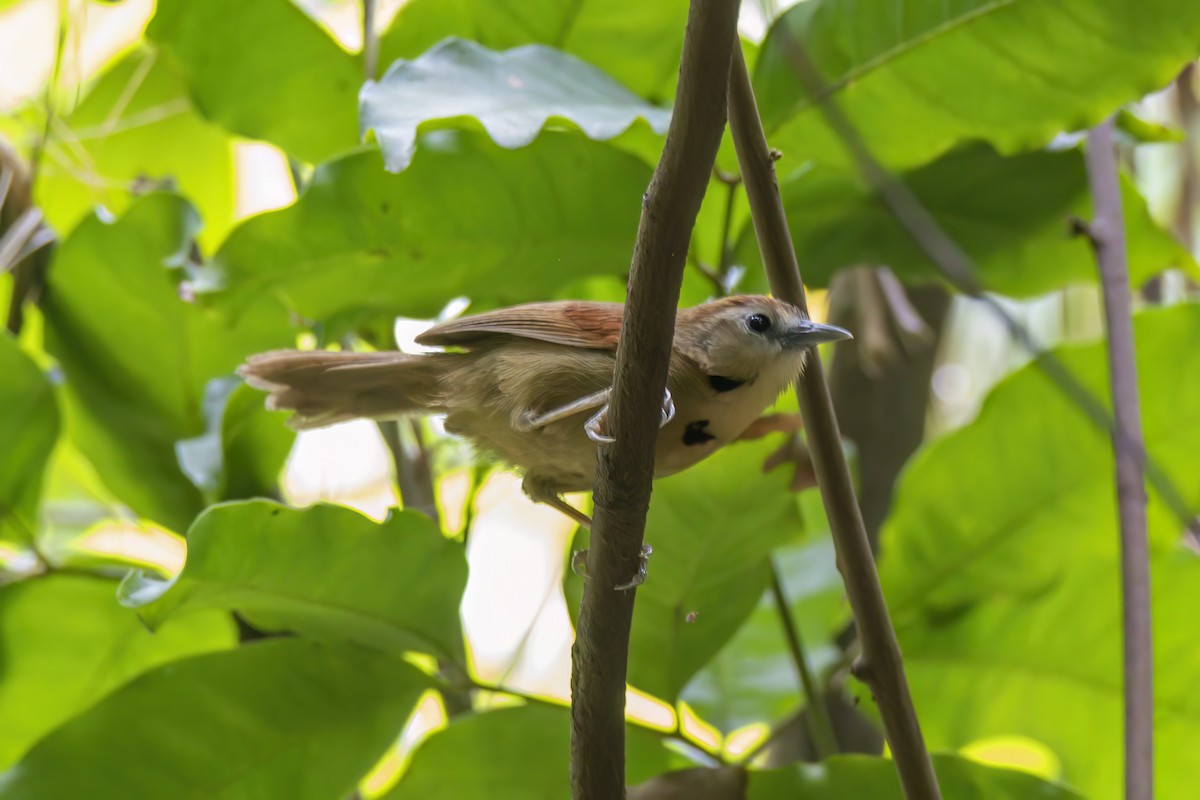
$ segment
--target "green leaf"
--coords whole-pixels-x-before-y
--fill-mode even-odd
[[[894,762],[884,758],[848,755],[834,757],[819,764],[803,764],[784,769],[751,772],[748,800],[781,800],[800,797],[814,800],[904,800]],[[1026,773],[991,766],[948,755],[936,755],[934,764],[943,797],[959,800],[1082,800],[1082,796],[1066,788]]]
[[[196,110],[168,54],[143,45],[122,58],[100,76],[76,109],[60,121],[64,132],[49,139],[38,174],[37,196],[49,222],[61,232],[68,231],[100,204],[115,216],[123,213],[138,193],[145,193],[147,185],[169,185],[188,197],[199,211],[205,225],[198,235],[203,246],[216,246],[228,232],[234,220],[233,142],[226,133],[203,118]]]
[[[1200,5],[1169,0],[1095,0],[1085,5],[1031,0],[965,0],[949,4],[936,0],[862,4],[815,0],[791,8],[771,27],[755,70],[755,85],[772,144],[798,163],[808,159],[830,163],[850,163],[842,145],[802,87],[788,50],[798,38],[829,86],[829,96],[844,111],[874,155],[891,168],[908,168],[927,162],[964,140],[989,140],[1004,154],[1042,147],[1061,131],[1090,127],[1121,105],[1166,85],[1200,50]]]
[[[295,438],[295,432],[285,425],[287,413],[266,410],[261,392],[252,389],[232,375],[211,380],[205,388],[203,406],[206,430],[199,436],[176,443],[176,451],[184,473],[209,496],[219,500],[233,500],[257,497],[277,497],[279,479]]]
[[[993,596],[956,615],[915,617],[897,627],[907,673],[927,744],[933,748],[957,747],[990,736],[1025,736],[1048,745],[1062,762],[1063,778],[1094,800],[1116,800],[1122,796],[1123,705],[1119,568],[1115,560],[1081,556],[1063,576],[1039,595],[1020,598]],[[1200,559],[1183,550],[1152,561],[1155,665],[1155,785],[1160,797],[1189,797],[1194,790],[1195,734],[1200,728],[1200,701],[1195,692],[1195,677],[1200,671],[1200,654],[1191,607],[1200,578]],[[1087,531],[1089,536],[1105,536],[1107,532]]]
[[[456,718],[448,727],[433,734],[418,747],[404,776],[382,800],[560,800],[570,795],[569,764],[570,710],[530,704]],[[659,737],[639,728],[627,727],[626,746],[628,783],[638,782],[667,768],[669,756]]]
[[[1086,171],[1079,150],[1031,153],[1004,158],[985,145],[972,145],[948,154],[900,177],[947,233],[973,258],[981,282],[990,290],[1013,296],[1034,296],[1074,282],[1096,282],[1095,257],[1085,237],[1071,235],[1068,218],[1090,219],[1092,212]],[[818,167],[783,185],[783,196],[790,228],[807,284],[826,287],[838,269],[861,264],[886,264],[905,280],[926,281],[936,278],[939,272],[876,193],[859,187],[856,179],[835,169]],[[1136,285],[1170,266],[1196,271],[1195,261],[1175,239],[1151,220],[1146,204],[1130,181],[1125,180],[1122,191],[1129,247],[1131,281]],[[740,234],[738,254],[755,278],[762,274],[753,227],[747,221]]]
[[[424,675],[400,660],[353,647],[332,648],[296,639],[278,639],[175,662],[142,675],[42,740],[16,767],[0,777],[0,795],[7,800],[84,797],[96,800],[181,797],[278,798],[322,800],[345,796],[396,736],[428,681]]]
[[[46,463],[58,438],[60,422],[57,402],[49,382],[32,359],[23,352],[13,337],[2,331],[0,338],[0,402],[0,450],[3,454],[0,464],[0,542],[34,543],[39,527],[38,509]]]
[[[117,605],[112,581],[58,574],[0,587],[0,720],[0,769],[10,767],[38,739],[121,684],[148,669],[193,654],[231,647],[237,642],[233,622],[226,614],[204,613],[166,625],[152,636],[133,613]]]
[[[358,146],[356,97],[362,80],[361,66],[322,29],[289,0],[206,0],[200,4],[189,0],[161,0],[145,36],[171,52],[179,64],[198,108],[210,119],[236,134],[267,141],[298,158],[315,164]]]
[[[219,495],[222,500],[231,500],[278,496],[282,473],[296,437],[295,432],[285,424],[288,412],[266,410],[262,393],[243,384],[231,391],[225,406],[220,430],[223,458],[222,484]]]
[[[194,211],[176,195],[158,193],[139,198],[119,221],[109,225],[94,216],[81,223],[59,248],[44,299],[47,349],[58,359],[65,373],[71,437],[97,468],[106,485],[139,514],[182,532],[204,505],[200,490],[183,474],[176,456],[176,442],[204,432],[203,395],[208,380],[231,372],[248,353],[290,344],[294,339],[283,315],[264,311],[248,316],[237,330],[230,329],[222,319],[180,298],[184,264],[195,226]]]
[[[527,146],[550,121],[576,126],[592,139],[605,140],[619,135],[641,117],[658,133],[665,133],[671,113],[648,104],[595,68],[554,48],[532,45],[496,53],[469,40],[447,39],[413,61],[396,61],[379,83],[367,83],[360,96],[362,130],[374,129],[389,170],[398,172],[409,166],[416,144],[418,126],[428,130],[431,122],[440,121],[445,128],[453,118],[474,117],[500,147],[513,148]]]
[[[458,609],[468,573],[462,547],[443,537],[428,518],[416,512],[394,512],[382,525],[347,508],[320,504],[300,511],[261,500],[213,506],[199,517],[188,534],[188,556],[183,570],[171,585],[145,575],[128,581],[122,588],[122,601],[139,606],[144,619],[153,627],[180,612],[208,608],[237,610],[263,630],[295,630],[323,640],[348,641],[392,651],[418,650],[463,661]]]
[[[1096,427],[1035,365],[1026,366],[994,388],[974,422],[926,445],[913,457],[898,483],[892,513],[884,528],[880,572],[893,614],[899,618],[923,608],[946,610],[995,593],[1034,592],[1050,584],[1076,561],[1093,556],[1115,557],[1118,542],[1113,458],[1108,433]],[[1185,478],[1194,473],[1195,453],[1200,451],[1200,352],[1179,343],[1200,341],[1200,305],[1186,305],[1139,314],[1135,321],[1140,399],[1147,451],[1181,491],[1192,509],[1200,508],[1200,485]],[[1097,397],[1108,398],[1107,361],[1102,343],[1057,350],[1069,370]],[[1147,509],[1152,546],[1161,549],[1174,547],[1181,533],[1181,523],[1153,489]]]
[[[687,686],[681,696],[703,719],[727,733],[754,722],[776,722],[797,711],[804,701],[797,668],[790,655],[773,594],[766,592],[748,618],[715,658],[711,659]],[[805,544],[776,550],[773,556],[779,568],[786,597],[803,641],[810,668],[819,677],[843,656],[833,639],[849,620],[849,611],[830,538],[821,538]]]
[[[802,529],[794,496],[786,489],[789,478],[782,470],[763,475],[760,467],[777,442],[761,441],[726,448],[682,474],[656,481],[646,527],[645,542],[653,547],[647,580],[638,590],[630,642],[628,683],[668,702],[674,702],[685,685],[725,645],[755,608],[769,582],[769,551],[796,538]],[[581,595],[581,578],[568,577],[568,597]],[[567,602],[573,615],[579,602]]]
[[[570,134],[544,134],[532,146],[514,151],[500,148],[481,135],[444,131],[428,136],[411,167],[398,176],[384,173],[376,153],[360,153],[319,167],[308,190],[293,207],[250,219],[233,233],[211,264],[207,284],[225,289],[216,299],[237,313],[266,294],[305,318],[323,320],[341,315],[343,323],[394,316],[432,317],[455,295],[469,296],[478,305],[501,305],[546,298],[559,287],[593,274],[623,274],[628,268],[644,191],[650,178],[650,167],[610,146]]]
[[[661,0],[652,3],[635,0],[523,0],[519,3],[482,0],[413,0],[402,7],[380,41],[380,63],[389,64],[397,58],[414,58],[449,35],[476,41],[497,51],[527,44],[545,44],[570,53],[603,70],[638,95],[657,101],[669,100],[676,80],[688,5],[684,0]]]

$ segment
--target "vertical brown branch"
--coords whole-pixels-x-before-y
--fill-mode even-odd
[[[650,496],[655,444],[672,343],[675,314],[690,237],[715,160],[726,118],[725,92],[738,11],[737,0],[691,0],[684,40],[675,106],[663,153],[644,198],[616,362],[609,418],[615,443],[600,447],[588,568],[572,659],[571,783],[575,800],[611,800],[624,797],[624,713],[628,648],[635,592],[614,590],[637,572]]]
[[[1129,800],[1150,800],[1153,796],[1153,665],[1150,586],[1146,509],[1147,497],[1144,479],[1145,454],[1140,416],[1125,232],[1111,117],[1087,133],[1086,163],[1093,200],[1093,219],[1087,230],[1099,268],[1107,327],[1107,345],[1115,424],[1112,437],[1116,464],[1116,481],[1121,545],[1125,718],[1125,797]]]
[[[864,651],[855,674],[871,686],[905,794],[911,800],[940,798],[940,792],[909,693],[898,644],[888,613],[846,460],[821,361],[813,354],[797,389],[812,457],[833,535],[838,560]],[[767,143],[741,48],[735,48],[729,85],[730,124],[761,252],[771,287],[776,296],[807,310],[806,298],[775,175],[772,155]]]

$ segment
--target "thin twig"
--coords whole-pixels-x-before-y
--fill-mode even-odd
[[[380,420],[377,425],[392,456],[396,479],[403,506],[423,513],[440,526],[441,523],[431,465],[419,425],[415,419],[409,418],[407,422],[398,420]],[[401,426],[407,425],[407,435]]]
[[[362,0],[362,54],[365,81],[375,81],[378,74],[377,69],[379,42],[376,33],[376,7],[375,0]]]
[[[660,726],[630,717],[625,721],[628,725],[655,735],[665,740],[680,740],[701,751],[715,762],[722,765],[727,764],[727,758],[719,748],[714,748],[688,735],[680,723],[680,717],[676,713],[676,724],[671,730],[665,730]],[[531,693],[507,685],[500,681],[495,684],[479,680],[464,673],[459,676],[459,682],[475,690],[505,695],[522,700],[528,703],[567,710],[569,703],[553,698]],[[442,691],[461,691],[461,687],[454,685],[444,685]]]
[[[624,712],[629,640],[636,591],[616,591],[613,587],[627,583],[638,570],[653,475],[654,450],[672,345],[675,317],[690,237],[717,154],[726,118],[725,93],[731,53],[736,37],[738,0],[691,0],[684,38],[676,101],[661,160],[645,193],[617,353],[609,416],[615,443],[599,447],[588,567],[572,658],[571,782],[574,800],[611,800],[625,796]]]
[[[818,106],[826,121],[851,156],[857,168],[915,243],[954,288],[980,302],[1002,322],[1015,341],[1033,356],[1033,361],[1062,392],[1097,426],[1107,431],[1115,430],[1112,419],[1104,403],[1087,389],[1055,354],[1040,347],[1029,330],[993,297],[985,292],[971,258],[945,231],[911,191],[893,176],[873,157],[856,129],[832,98],[828,87],[800,42],[793,37],[783,37],[785,56],[800,78],[810,96],[820,99]],[[1142,449],[1147,478],[1185,529],[1200,536],[1200,517],[1194,514],[1182,494],[1166,474]]]
[[[728,282],[729,274],[733,261],[733,244],[731,240],[733,215],[740,182],[722,181],[727,189],[727,194],[722,225],[722,232],[717,272],[726,293],[729,293]]]
[[[16,219],[8,229],[0,232],[0,275],[20,261],[20,256],[28,244],[34,237],[42,220],[42,212],[36,207],[29,207]]]
[[[809,666],[799,629],[792,614],[787,596],[782,583],[777,563],[773,559],[771,563],[771,590],[793,661],[796,667],[806,701],[807,719],[814,749],[820,761],[840,751],[835,732],[823,697],[818,688]]]
[[[1115,424],[1113,439],[1121,546],[1124,658],[1125,744],[1125,800],[1153,800],[1153,664],[1150,583],[1146,509],[1147,499],[1143,470],[1144,454],[1138,395],[1136,359],[1123,213],[1111,118],[1091,129],[1087,136],[1086,161],[1093,200],[1093,219],[1086,233],[1094,248],[1100,276],[1107,324],[1107,343]]]
[[[1175,83],[1177,108],[1181,127],[1184,133],[1184,140],[1180,144],[1182,166],[1180,170],[1180,191],[1177,203],[1175,232],[1189,252],[1194,254],[1197,243],[1194,219],[1197,204],[1200,200],[1200,169],[1197,164],[1196,153],[1197,141],[1190,135],[1197,124],[1198,105],[1195,85],[1197,70],[1195,61],[1187,65],[1178,77]]]
[[[32,150],[29,161],[30,185],[36,185],[43,155],[48,145],[56,113],[57,90],[61,75],[69,24],[69,10],[67,0],[58,0],[55,58],[51,75],[46,87],[44,102],[45,119],[41,133]]]
[[[813,461],[832,532],[839,566],[864,650],[857,675],[872,688],[905,795],[911,800],[936,800],[940,792],[912,702],[895,634],[880,585],[872,551],[859,508],[820,358],[811,352],[804,376],[796,386]],[[765,269],[774,295],[807,311],[806,297],[775,177],[773,160],[763,129],[741,48],[735,48],[729,83],[731,129]]]

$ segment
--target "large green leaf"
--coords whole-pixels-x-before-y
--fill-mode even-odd
[[[829,96],[841,106],[875,155],[892,168],[912,167],[930,160],[964,140],[985,139],[1006,153],[1040,147],[1061,131],[1088,127],[1127,103],[1170,82],[1186,62],[1200,54],[1200,4],[1161,0],[1096,0],[1083,4],[1042,0],[894,0],[864,4],[831,0],[810,0],[789,10],[772,26],[756,66],[755,83],[772,144],[797,160],[847,163],[844,149],[802,87],[788,51],[793,36],[800,40],[829,85]]]
[[[224,500],[277,496],[284,467],[295,439],[295,432],[285,424],[288,412],[267,410],[261,393],[243,384],[233,390],[228,397],[221,420],[222,481],[218,497]]]
[[[182,69],[198,108],[210,119],[237,134],[271,142],[299,159],[321,162],[358,145],[356,98],[362,80],[361,67],[322,29],[289,0],[207,0],[199,3],[188,0],[161,0],[145,35],[172,53]]]
[[[895,765],[890,759],[861,756],[838,756],[817,764],[803,764],[791,768],[750,773],[748,800],[782,800],[796,798],[817,800],[904,800]],[[1067,788],[1046,781],[1030,774],[994,767],[953,756],[941,755],[933,757],[942,797],[960,800],[1082,800],[1082,796]]]
[[[278,482],[295,438],[295,432],[286,425],[287,412],[266,410],[262,393],[249,387],[236,377],[228,376],[210,381],[205,390],[203,406],[207,430],[199,436],[177,443],[176,450],[181,466],[192,481],[212,497],[222,501],[261,497],[274,498],[279,496]]]
[[[883,531],[881,575],[893,613],[901,617],[923,607],[945,609],[998,592],[1031,592],[1043,587],[1078,560],[1095,555],[1114,556],[1118,543],[1111,440],[1035,366],[1030,364],[993,389],[975,422],[926,445],[913,459],[898,484],[892,513]],[[1180,343],[1200,341],[1200,305],[1187,305],[1139,314],[1135,323],[1142,416],[1148,453],[1170,476],[1193,509],[1200,508],[1200,485],[1191,479],[1200,447],[1200,351]],[[1057,350],[1066,365],[1095,396],[1108,397],[1108,380],[1104,347],[1100,343]],[[1158,548],[1172,547],[1181,533],[1181,523],[1153,490],[1147,509],[1152,543]]]
[[[122,597],[130,605],[142,605],[141,614],[152,627],[181,611],[209,608],[234,609],[267,630],[294,630],[326,640],[351,641],[381,649],[401,651],[413,649],[463,661],[458,610],[468,571],[461,546],[443,537],[428,518],[416,512],[394,512],[383,525],[347,508],[325,504],[299,510],[260,500],[213,506],[198,519],[188,534],[188,557],[182,573],[170,584],[148,576],[131,579],[123,586]]]
[[[8,800],[85,797],[96,800],[182,797],[277,798],[324,800],[345,796],[399,732],[428,679],[399,659],[353,647],[332,648],[297,639],[278,639],[171,663],[140,676],[38,743],[15,768],[0,776],[0,796]]]
[[[107,580],[65,575],[43,577],[0,588],[0,720],[0,769],[9,767],[39,738],[132,677],[148,669],[188,655],[231,647],[237,642],[233,624],[227,614],[207,613],[169,624],[152,636],[132,612],[117,605],[114,594],[115,584]]]
[[[646,527],[645,541],[653,547],[647,580],[638,590],[630,642],[628,682],[635,687],[672,703],[689,680],[725,645],[756,606],[769,582],[769,551],[799,536],[802,528],[794,496],[787,489],[788,478],[781,470],[763,476],[761,465],[776,443],[763,441],[726,448],[686,472],[656,482]],[[581,594],[581,578],[568,578],[568,596],[574,598]],[[573,614],[579,602],[569,601]]]
[[[509,148],[523,147],[533,141],[549,121],[570,123],[595,140],[611,139],[628,129],[639,117],[645,119],[657,133],[665,133],[671,114],[647,103],[592,66],[553,48],[531,45],[497,53],[468,40],[447,39],[413,61],[396,61],[379,83],[368,84],[361,94],[361,126],[375,131],[389,169],[397,172],[407,167],[415,150],[418,126],[429,130],[432,122],[467,116],[475,118],[497,144]]]
[[[196,219],[189,205],[176,195],[157,193],[138,199],[120,220],[110,225],[93,216],[81,223],[59,248],[44,301],[47,347],[65,369],[71,435],[114,493],[140,514],[182,532],[204,504],[200,491],[182,473],[176,455],[176,443],[204,432],[203,399],[205,386],[212,377],[229,374],[248,353],[289,344],[294,339],[283,315],[264,312],[248,315],[238,330],[232,330],[218,316],[180,298],[183,269]]]
[[[569,766],[570,710],[531,704],[458,718],[419,746],[403,778],[382,800],[562,800],[570,795]],[[626,737],[627,773],[632,784],[668,768],[670,758],[659,737],[640,729],[629,726]]]
[[[402,7],[388,31],[381,37],[381,63],[386,65],[398,58],[414,58],[441,40],[453,36],[474,40],[496,50],[536,43],[550,45],[574,55],[602,69],[637,94],[658,101],[669,100],[677,74],[688,5],[685,0],[660,0],[651,3],[638,0],[471,0],[413,0]]]
[[[621,274],[627,271],[650,168],[609,145],[570,134],[545,134],[529,147],[513,151],[498,147],[481,134],[442,131],[428,137],[410,168],[398,176],[384,173],[377,153],[357,154],[319,167],[307,192],[293,207],[249,220],[232,234],[211,265],[208,283],[225,288],[218,299],[238,311],[266,294],[307,318],[433,316],[454,296],[465,295],[482,304],[505,304],[542,299],[568,283],[593,274]]]
[[[1121,797],[1123,705],[1119,568],[1115,560],[1080,556],[1062,578],[1039,595],[1020,598],[991,597],[956,615],[913,618],[897,627],[908,677],[927,743],[933,748],[958,747],[985,737],[1020,735],[1048,744],[1063,763],[1063,778],[1094,800],[1116,800]],[[1195,691],[1195,677],[1200,671],[1200,647],[1191,610],[1200,576],[1200,561],[1191,552],[1177,552],[1152,562],[1155,665],[1155,784],[1161,798],[1185,798],[1194,793],[1196,732],[1200,729],[1200,702]],[[1084,523],[1063,520],[1063,528]]]
[[[118,61],[99,78],[76,109],[59,122],[58,133],[49,140],[38,175],[37,195],[49,222],[62,232],[68,231],[99,204],[113,214],[120,214],[149,183],[167,183],[189,198],[201,214],[204,225],[198,236],[203,244],[215,247],[233,225],[234,203],[233,146],[230,136],[198,114],[168,55],[151,47],[139,47]]]
[[[58,437],[60,420],[57,402],[50,384],[33,360],[22,351],[15,340],[4,331],[0,336],[0,388],[0,467],[0,542],[21,542],[29,545],[35,540],[38,528],[38,508],[45,466]]]
[[[985,145],[974,145],[957,150],[900,177],[945,230],[973,258],[981,281],[988,289],[1016,297],[1041,294],[1073,282],[1096,281],[1095,257],[1086,238],[1072,235],[1067,221],[1073,216],[1089,220],[1092,214],[1086,170],[1079,150],[1030,153],[1004,158]],[[865,263],[887,265],[903,278],[918,281],[936,278],[936,269],[876,193],[861,188],[857,180],[838,169],[820,166],[783,185],[783,197],[794,242],[807,284],[826,286],[837,269]],[[1130,182],[1123,184],[1123,195],[1132,281],[1137,284],[1173,265],[1195,270],[1195,262],[1175,239],[1152,221],[1144,201]],[[739,239],[739,256],[756,279],[762,274],[753,227],[747,221]]]

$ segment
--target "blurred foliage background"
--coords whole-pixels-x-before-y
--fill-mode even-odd
[[[565,568],[576,534],[565,519],[522,498],[515,478],[426,420],[378,427],[362,421],[295,437],[232,372],[248,354],[277,347],[413,348],[412,337],[435,317],[548,298],[621,299],[641,203],[669,119],[687,0],[414,0],[371,3],[377,40],[364,56],[362,4],[348,0],[0,0],[0,138],[2,142],[0,414],[0,798],[558,798],[567,796],[568,652],[580,581]],[[802,40],[865,142],[976,261],[981,282],[1104,403],[1107,381],[1093,254],[1067,223],[1091,213],[1079,131],[1118,111],[1146,446],[1171,489],[1149,496],[1156,665],[1156,777],[1160,798],[1194,797],[1200,646],[1191,614],[1200,568],[1187,528],[1200,506],[1200,322],[1196,267],[1199,4],[1186,0],[803,2],[746,1],[740,24],[802,269],[823,312],[858,335],[830,354],[833,390],[916,704],[947,798],[1117,798],[1121,781],[1122,702],[1116,517],[1110,440],[976,301],[954,295],[860,176],[786,60],[788,38]],[[629,666],[629,777],[633,797],[900,798],[870,699],[849,672],[856,645],[818,494],[786,469],[761,469],[796,450],[780,437],[732,447],[656,487],[646,536],[655,548],[649,580],[638,592]],[[730,291],[766,291],[728,136],[693,238],[682,301],[688,306]],[[821,701],[805,702],[787,628],[797,631]],[[833,727],[834,741],[810,735],[815,705]]]

